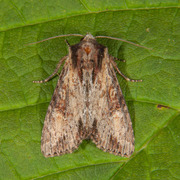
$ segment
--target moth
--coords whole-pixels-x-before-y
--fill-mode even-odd
[[[85,35],[79,43],[74,45],[68,45],[69,49],[69,54],[60,60],[53,74],[46,79],[41,81],[32,81],[35,83],[42,83],[46,82],[56,75],[61,65],[65,61],[63,68],[61,72],[45,118],[41,141],[41,151],[45,157],[52,157],[70,153],[77,149],[83,139],[91,139],[96,145],[96,146],[104,151],[117,155],[129,157],[134,151],[134,137],[132,124],[126,103],[119,85],[116,75],[115,70],[124,78],[128,81],[136,82],[142,80],[134,80],[130,79],[120,72],[114,60],[115,58],[108,54],[108,48],[100,44],[96,40],[96,38],[104,37],[107,38],[106,36],[100,36],[94,37],[90,34]]]

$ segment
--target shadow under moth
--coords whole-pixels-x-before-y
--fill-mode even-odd
[[[124,78],[129,81],[136,82],[142,80],[131,80],[121,73],[114,60],[115,58],[108,54],[108,48],[100,44],[96,40],[96,38],[108,38],[117,40],[121,40],[121,39],[104,36],[98,36],[94,37],[90,34],[86,34],[77,45],[69,45],[67,42],[69,49],[69,54],[60,60],[53,74],[46,79],[41,81],[32,81],[35,83],[42,83],[46,82],[56,75],[61,65],[65,61],[63,68],[61,72],[51,101],[47,111],[42,132],[41,145],[41,151],[45,157],[53,157],[72,152],[77,149],[83,139],[91,139],[96,145],[96,146],[104,151],[117,155],[129,157],[134,151],[134,137],[132,124],[126,103],[119,85],[114,68]],[[83,36],[76,34],[72,34],[68,35],[64,35],[48,38],[46,40],[58,37],[71,36]],[[135,43],[124,40],[123,41],[133,44]],[[35,43],[37,43],[44,41],[44,40]],[[136,45],[142,47],[142,46],[135,44]]]

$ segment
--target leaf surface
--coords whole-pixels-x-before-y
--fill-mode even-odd
[[[0,31],[0,106],[0,179],[180,179],[180,157],[180,72],[180,14],[178,1],[173,0],[161,1],[134,1],[130,0],[121,2],[115,1],[69,1],[13,1],[1,0],[0,5]],[[26,44],[61,34],[78,33],[84,35],[88,32],[95,35],[105,35],[125,39],[153,49],[149,50],[118,41],[105,39],[97,39],[100,43],[108,47],[109,53],[115,57],[125,59],[127,63],[117,62],[122,73],[133,79],[140,79],[144,81],[136,83],[127,82],[117,74],[118,79],[127,103],[133,124],[135,135],[135,151],[130,158],[124,158],[100,151],[90,140],[83,141],[78,150],[71,154],[52,158],[44,158],[40,151],[41,132],[47,108],[52,96],[58,77],[44,84],[33,84],[31,81],[45,79],[53,72],[60,58],[68,54],[68,49],[63,37],[27,47]],[[80,41],[80,37],[67,37],[69,44],[75,44]]]

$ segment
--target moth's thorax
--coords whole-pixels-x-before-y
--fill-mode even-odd
[[[89,42],[84,42],[77,51],[78,57],[78,61],[79,67],[88,71],[92,71],[92,70],[96,65],[98,60],[97,57],[98,50],[95,47],[93,43]]]
[[[71,46],[71,57],[73,64],[74,68],[78,67],[82,67],[92,68],[92,64],[96,65],[94,67],[99,64],[102,60],[104,56],[104,52],[105,46],[102,45],[98,43],[95,39],[88,38],[87,39],[85,35],[85,38],[81,40],[81,42],[77,44]]]
[[[87,73],[92,73],[93,82],[94,81],[98,72],[101,71],[102,66],[102,62],[105,56],[106,50],[105,52],[106,47],[98,43],[92,35],[88,34],[87,34],[79,43],[71,46],[71,55],[70,59],[72,60],[72,64],[74,69],[77,69],[80,79],[82,80],[84,76],[84,73],[89,72]]]

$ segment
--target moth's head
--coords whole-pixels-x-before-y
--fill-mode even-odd
[[[86,54],[83,54],[87,56],[90,55],[90,57],[95,50],[95,46],[97,43],[96,39],[89,33],[88,33],[80,40],[82,41],[78,44],[80,45],[79,48],[80,49]]]
[[[86,41],[95,40],[95,38],[89,33],[88,32],[84,38],[83,37],[81,41]]]

